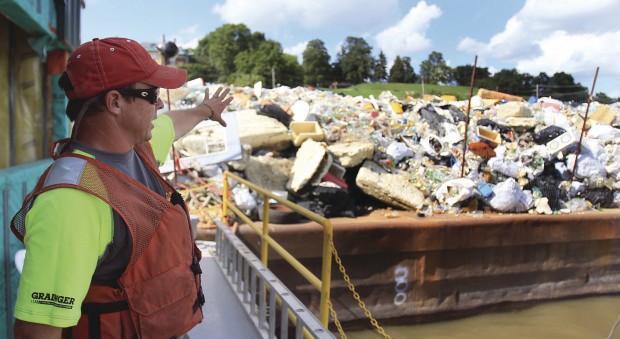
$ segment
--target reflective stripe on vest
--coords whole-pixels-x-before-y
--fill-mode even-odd
[[[64,157],[57,160],[53,163],[42,187],[47,187],[59,184],[65,184],[78,185],[87,163],[87,161],[83,159],[74,157]]]

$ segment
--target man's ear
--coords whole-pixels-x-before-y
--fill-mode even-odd
[[[121,108],[124,103],[123,97],[122,96],[119,92],[115,90],[112,90],[105,94],[105,106],[107,110],[111,113],[115,115],[119,115],[121,111]]]

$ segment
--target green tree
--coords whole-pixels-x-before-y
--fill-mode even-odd
[[[566,101],[586,102],[589,95],[586,87],[583,86],[579,83],[575,83],[573,76],[564,72],[556,72],[549,80],[546,90],[546,95],[548,95],[559,100]]]
[[[420,64],[420,75],[425,83],[433,84],[444,83],[449,83],[452,79],[452,72],[451,68],[447,65],[443,57],[442,53],[434,51],[429,54],[428,58]]]
[[[550,80],[550,77],[544,72],[540,72],[539,75],[533,78],[533,84],[536,85],[540,85],[544,86],[548,84]]]
[[[390,67],[390,72],[388,80],[391,83],[404,83],[405,81],[405,68],[401,58],[397,55],[391,68]]]
[[[332,72],[331,73],[331,77],[332,81],[339,82],[344,82],[345,80],[343,72],[342,67],[339,61],[337,61],[331,64],[331,68]]]
[[[410,57],[403,57],[402,60],[404,72],[404,83],[412,83],[416,82],[417,78],[417,76],[414,71],[413,67],[411,65],[411,61]]]
[[[593,99],[593,100],[597,101],[602,104],[611,104],[615,102],[615,100],[614,100],[607,95],[607,94],[603,92],[599,92],[597,93],[596,93]]]
[[[546,92],[546,87],[550,81],[550,77],[544,72],[540,72],[539,75],[533,78],[532,83],[535,93],[537,89],[537,95],[540,96],[544,96]]]
[[[535,89],[532,88],[533,77],[526,73],[519,73],[516,69],[503,69],[494,74],[492,78],[488,79],[490,81],[480,82],[487,88],[514,95],[522,96],[526,98],[534,94]]]
[[[235,72],[233,78],[235,79],[239,79],[241,74],[252,75],[251,79],[257,76],[265,84],[271,84],[271,80],[272,68],[279,73],[279,71],[284,62],[282,48],[279,42],[271,40],[266,40],[259,43],[257,47],[250,47],[250,49],[240,52],[235,59],[235,64],[237,72]],[[228,81],[232,80],[230,77]]]
[[[265,84],[275,85],[280,84],[290,86],[295,86],[302,85],[303,77],[303,71],[295,56],[283,53],[280,43],[273,40],[259,41],[258,46],[252,47],[248,50],[240,52],[235,59],[235,64],[237,71],[228,77],[228,81],[240,85],[250,85],[260,80]],[[272,84],[272,69],[275,74],[276,84]]]
[[[279,75],[276,73],[277,81],[282,84],[290,87],[294,87],[299,86],[304,84],[304,71],[302,65],[300,65],[298,61],[297,56],[289,54],[284,53],[282,56],[282,62],[279,69]]]
[[[208,65],[200,63],[186,63],[179,66],[179,68],[187,70],[188,74],[187,78],[190,80],[198,78],[202,78],[205,82],[212,82],[217,81],[216,71]]]
[[[381,50],[377,59],[374,64],[374,67],[372,73],[372,80],[376,82],[377,81],[382,81],[386,80],[388,76],[387,73],[387,63],[385,54],[384,54]]]
[[[253,40],[260,39],[261,34],[252,34],[250,30],[243,24],[225,24],[207,35],[199,42],[195,52],[196,59],[201,63],[207,65],[207,68],[216,71],[214,77],[217,82],[224,82],[232,74],[236,72],[235,59],[240,52],[245,51],[257,43]]]
[[[331,74],[332,70],[329,62],[330,58],[329,54],[322,40],[316,39],[308,42],[307,46],[303,53],[303,83],[319,87],[328,85],[332,78]]]
[[[457,86],[471,86],[471,77],[473,69],[473,65],[469,65],[458,66],[454,69],[453,76]],[[474,84],[475,86],[479,86],[480,80],[487,79],[491,76],[488,68],[476,67],[476,71],[475,75]]]
[[[345,81],[354,84],[362,83],[365,79],[369,78],[374,63],[374,59],[371,55],[372,47],[362,38],[348,36],[339,53],[337,58],[342,70]]]

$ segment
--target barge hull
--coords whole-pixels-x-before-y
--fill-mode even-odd
[[[532,215],[484,215],[480,217],[441,215],[423,219],[410,212],[377,211],[366,217],[353,219],[345,218],[331,219],[334,231],[334,245],[355,288],[374,317],[388,323],[413,323],[449,319],[493,310],[518,307],[545,301],[595,295],[620,293],[620,213],[617,209],[579,214],[546,216]],[[270,235],[314,273],[319,277],[321,272],[322,228],[317,224],[309,222],[295,225],[270,225]],[[296,296],[317,313],[319,308],[319,293],[287,263],[274,252],[270,250],[268,266]],[[342,276],[338,266],[334,261],[332,269],[331,297],[340,321],[352,324],[365,319],[364,311],[359,308]],[[240,236],[255,253],[259,253],[260,239],[247,225],[240,228]]]

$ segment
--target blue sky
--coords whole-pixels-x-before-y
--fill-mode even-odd
[[[620,97],[620,0],[429,0],[425,1],[403,0],[319,0],[307,1],[285,0],[186,0],[167,1],[146,0],[87,0],[82,15],[82,42],[97,37],[120,36],[132,38],[141,42],[160,42],[163,36],[185,47],[195,47],[199,40],[225,23],[243,23],[253,31],[264,32],[267,38],[280,42],[285,52],[300,56],[307,42],[317,38],[324,42],[333,60],[347,36],[363,37],[372,46],[375,57],[380,50],[385,53],[390,64],[396,55],[411,57],[414,71],[418,72],[419,64],[433,51],[441,52],[450,66],[472,64],[477,54],[479,67],[488,67],[491,72],[512,68],[535,75],[542,71],[550,75],[560,71],[571,73],[583,86],[591,87],[596,67],[601,67],[594,92],[604,92],[613,97]]]

